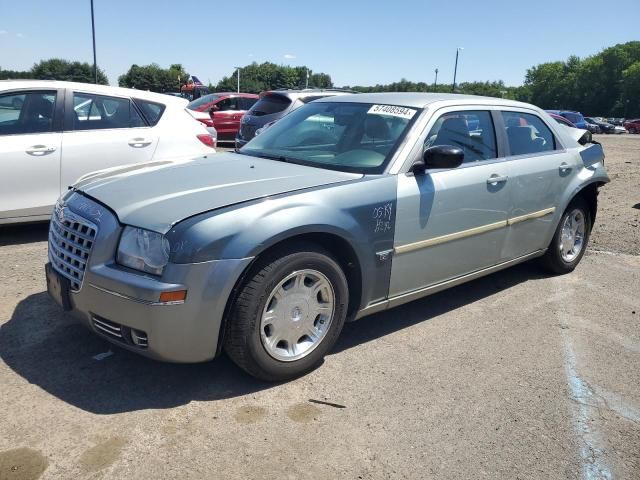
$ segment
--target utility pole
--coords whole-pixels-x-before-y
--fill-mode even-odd
[[[437,67],[435,70],[434,91],[438,90],[437,89],[437,85],[438,73],[439,71]]]
[[[309,87],[309,70],[307,66],[306,71],[306,83],[305,88],[308,89]]]
[[[462,47],[458,47],[456,51],[456,57],[454,71],[454,76],[452,88],[452,92],[455,92],[456,84],[457,72],[459,55],[460,51],[464,49]]]
[[[97,70],[96,51],[95,32],[94,11],[93,0],[90,0],[91,10],[91,22],[92,28],[93,50],[93,57],[94,79],[94,83],[97,84],[98,82],[98,74]]]
[[[242,67],[236,66],[237,74],[237,93],[240,93],[240,68]]]

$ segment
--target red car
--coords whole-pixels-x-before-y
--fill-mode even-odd
[[[205,95],[189,103],[188,108],[192,110],[204,112],[209,112],[211,120],[209,122],[205,119],[201,121],[209,127],[213,126],[216,130],[218,134],[218,140],[233,140],[240,129],[240,122],[245,113],[258,101],[260,95],[245,93],[223,92]]]
[[[640,119],[635,119],[631,120],[626,120],[623,124],[624,128],[631,134],[635,134],[640,133]]]

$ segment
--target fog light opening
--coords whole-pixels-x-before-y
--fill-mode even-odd
[[[148,338],[146,332],[132,328],[130,331],[131,335],[131,340],[134,345],[145,348],[148,346]]]

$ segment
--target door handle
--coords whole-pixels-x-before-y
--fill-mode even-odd
[[[134,138],[128,141],[128,145],[135,148],[142,148],[147,146],[151,144],[153,140],[148,140],[144,138]]]
[[[496,174],[490,176],[487,180],[487,184],[492,185],[496,185],[496,184],[505,182],[508,180],[508,176],[500,176]]]
[[[35,145],[26,149],[25,152],[30,155],[35,156],[43,156],[54,152],[58,149],[53,146],[39,145]]]
[[[560,173],[564,173],[568,172],[572,170],[572,167],[568,164],[566,162],[562,162],[559,167],[559,169]]]

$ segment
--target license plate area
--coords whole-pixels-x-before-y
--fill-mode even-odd
[[[55,271],[49,262],[45,267],[46,274],[47,290],[50,297],[60,306],[66,311],[68,311],[72,309],[70,297],[70,281]]]

